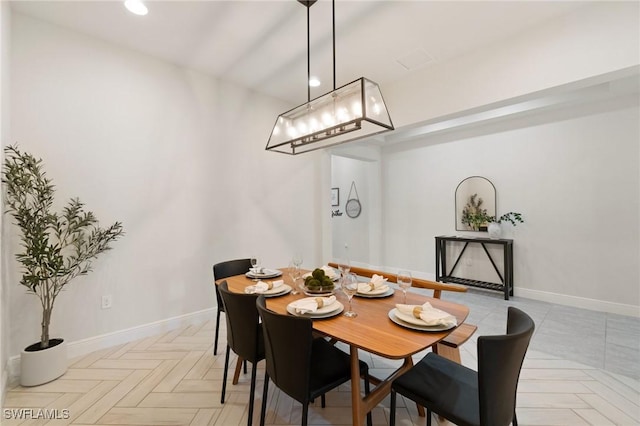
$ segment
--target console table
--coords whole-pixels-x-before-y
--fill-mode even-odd
[[[509,300],[509,295],[513,296],[513,240],[509,239],[501,239],[479,238],[456,236],[436,236],[435,239],[436,246],[435,250],[436,262],[436,281],[456,283],[476,287],[486,288],[503,292],[505,300]],[[480,244],[498,275],[500,279],[500,283],[495,283],[465,278],[455,277],[453,274],[460,260],[469,244]],[[487,244],[498,245],[502,246],[504,259],[504,276],[499,270],[486,247]],[[453,266],[449,271],[447,267],[447,257],[446,255],[448,242],[463,242],[464,246],[454,262]]]

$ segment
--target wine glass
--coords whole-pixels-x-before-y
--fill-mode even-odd
[[[358,281],[356,275],[351,273],[347,273],[343,278],[341,287],[343,291],[347,297],[349,302],[349,306],[348,311],[344,313],[344,316],[351,318],[357,317],[357,313],[352,311],[351,302],[353,297],[357,291],[358,287]]]
[[[292,281],[292,289],[291,294],[295,295],[299,293],[298,288],[297,281],[299,278],[300,272],[299,268],[292,259],[289,264],[288,267],[287,272]]]
[[[302,253],[298,252],[297,252],[293,254],[292,260],[293,264],[299,269],[303,262],[303,258]]]
[[[343,279],[349,274],[350,270],[350,262],[348,258],[344,258],[340,259],[337,259],[336,263],[338,264],[338,268],[341,274],[341,279]]]
[[[260,270],[260,259],[258,256],[252,255],[250,258],[250,262],[252,267],[255,272],[259,272]]]
[[[408,288],[410,288],[412,283],[412,277],[410,272],[405,270],[400,270],[397,274],[397,283],[403,292],[404,296],[404,304],[406,304],[406,296]]]

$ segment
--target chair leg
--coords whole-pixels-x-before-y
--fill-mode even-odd
[[[216,325],[214,343],[214,355],[217,355],[218,340],[219,336],[220,318],[221,311],[219,310],[218,309],[217,314]]]
[[[512,424],[514,426],[518,426],[518,424],[516,414],[514,410],[514,412]]]
[[[432,422],[432,414],[431,410],[427,408],[426,417],[427,419],[426,426],[431,426]]]
[[[395,426],[396,408],[396,401],[397,395],[395,391],[391,389],[390,398],[390,421],[389,425],[391,426]]]
[[[325,394],[322,394],[321,397],[321,407],[324,408],[326,407],[326,401]]]
[[[254,401],[256,381],[257,369],[257,365],[256,367],[257,362],[252,362],[251,380],[249,400],[248,421],[248,426],[252,426],[253,416]]]
[[[245,359],[243,363],[244,367],[244,374],[247,374],[247,362]]]
[[[228,367],[230,352],[230,348],[227,344],[226,350],[225,363],[224,368],[223,379],[221,397],[221,401],[222,405],[224,403],[226,388],[227,377]]]
[[[261,407],[260,426],[264,426],[265,422],[266,412],[267,403],[268,389],[269,377],[267,373],[265,372],[262,401]]]
[[[308,407],[309,403],[308,401],[303,403],[302,420],[302,426],[307,426],[308,420]]]

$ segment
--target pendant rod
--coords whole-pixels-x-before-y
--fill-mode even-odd
[[[308,6],[307,9],[307,66],[307,80],[308,102],[310,102],[310,93],[311,91],[309,81],[310,83],[310,76],[311,78],[310,71],[310,6]]]
[[[336,88],[336,56],[335,51],[336,53],[335,36],[335,0],[332,0],[332,18],[333,50],[333,89],[335,92]]]

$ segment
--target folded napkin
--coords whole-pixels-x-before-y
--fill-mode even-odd
[[[326,276],[332,279],[336,277],[337,275],[335,270],[331,267],[327,265],[325,265],[320,268],[321,269],[325,272],[325,274]]]
[[[251,294],[260,293],[282,286],[285,282],[282,280],[278,280],[269,282],[258,281],[255,285],[247,286],[245,289],[245,293]]]
[[[359,283],[357,293],[368,293],[373,291],[380,292],[385,291],[389,289],[388,285],[386,283],[387,279],[380,275],[374,274],[369,282],[365,283]]]
[[[323,307],[329,306],[336,302],[336,296],[330,296],[328,297],[317,297],[301,299],[291,303],[290,305],[295,311],[298,314],[312,313]]]
[[[457,319],[450,314],[437,308],[433,308],[429,302],[427,302],[422,305],[412,305],[396,304],[396,309],[403,314],[408,315],[421,320],[428,326],[435,326],[439,325],[448,326],[457,326]]]
[[[264,273],[265,269],[264,267],[251,267],[249,271],[254,274],[260,274]]]

